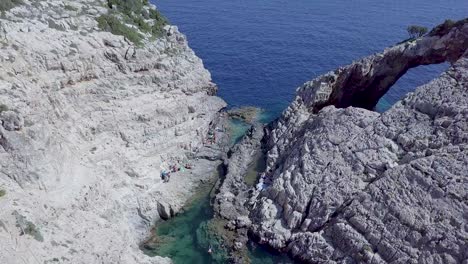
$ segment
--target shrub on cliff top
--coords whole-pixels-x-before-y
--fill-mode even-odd
[[[4,111],[8,111],[9,109],[6,105],[2,104],[0,104],[0,113]]]
[[[101,15],[101,16],[97,18],[98,25],[100,29],[111,32],[112,34],[124,36],[125,37],[129,40],[137,45],[141,44],[142,36],[142,35],[135,31],[135,30],[124,24],[115,16],[111,14],[109,15],[105,14],[107,15]]]
[[[144,3],[142,0],[108,0],[108,7],[112,9],[116,8],[125,14],[130,15],[133,13],[141,13],[142,9],[143,9]]]
[[[119,21],[122,20],[129,24],[135,25],[142,33],[149,33],[154,37],[158,37],[162,35],[164,26],[167,24],[167,19],[157,10],[150,8],[143,8],[149,4],[149,0],[107,0],[107,4],[110,10],[111,8],[110,14],[101,16],[97,19],[99,27],[103,30],[109,31],[114,34],[124,36],[131,41],[138,45],[141,44],[141,40],[143,39],[143,35],[137,32],[132,28]]]
[[[20,4],[22,4],[22,1],[20,0],[0,0],[0,11],[5,11],[9,10],[14,7]]]
[[[168,22],[167,20],[158,10],[150,9],[149,15],[152,20],[153,18],[154,23],[152,27],[152,32],[153,36],[158,36],[162,35],[164,26],[168,24]]]
[[[408,26],[407,31],[410,36],[410,38],[417,38],[421,37],[427,33],[428,31],[428,29],[426,27],[414,25],[410,25],[412,26]]]

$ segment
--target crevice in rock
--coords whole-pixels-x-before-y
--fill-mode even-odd
[[[315,192],[317,188],[315,186],[313,190],[306,207],[306,209],[302,215],[302,218],[299,225],[298,224],[298,228],[301,228],[303,225],[308,216],[312,202],[314,198]]]

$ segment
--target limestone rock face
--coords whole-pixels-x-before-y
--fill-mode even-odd
[[[409,94],[389,110],[381,114],[353,106],[362,106],[361,101],[349,100],[349,86],[329,90],[326,97],[320,95],[320,88],[317,83],[335,74],[330,74],[320,77],[300,88],[296,99],[268,132],[267,171],[271,170],[272,184],[255,198],[256,207],[250,214],[253,234],[262,242],[280,250],[287,251],[296,258],[309,263],[468,263],[468,222],[467,217],[468,205],[468,54],[466,45],[468,24],[463,24],[443,36],[433,36],[416,41],[407,48],[399,46],[337,71],[340,80],[342,71],[355,70],[371,60],[366,76],[372,79],[373,74],[380,71],[378,62],[385,60],[387,55],[402,49],[426,55],[425,49],[434,51],[447,50],[451,47],[456,51],[457,62],[438,78]],[[466,34],[462,37],[433,46],[438,40]],[[366,80],[352,79],[361,84]]]
[[[123,37],[98,30],[96,18],[107,11],[106,1],[86,0],[24,0],[23,4],[4,13],[0,19],[0,188],[7,192],[0,199],[0,263],[46,263],[58,260],[63,263],[167,263],[168,259],[146,257],[138,248],[138,243],[148,234],[149,226],[159,219],[158,202],[165,201],[170,214],[178,211],[200,181],[212,176],[210,170],[216,168],[212,162],[200,159],[198,168],[206,170],[199,174],[188,172],[172,175],[170,183],[163,183],[160,177],[161,171],[200,147],[211,123],[226,102],[214,95],[216,88],[202,62],[188,46],[185,37],[173,26],[166,26],[164,37],[150,41],[148,36],[141,46],[135,46]]]
[[[24,120],[19,114],[12,111],[5,111],[0,114],[1,124],[5,130],[9,131],[20,130],[24,125]]]
[[[244,176],[250,171],[255,164],[255,159],[262,154],[261,143],[264,133],[263,125],[259,123],[253,123],[242,139],[230,149],[224,162],[225,168],[225,174],[213,202],[214,216],[213,220],[216,225],[222,225],[226,228],[216,233],[222,237],[223,248],[229,256],[228,263],[239,264],[248,263],[247,254],[248,231],[251,224],[249,217],[251,206],[248,201],[253,192],[252,187],[245,180]]]

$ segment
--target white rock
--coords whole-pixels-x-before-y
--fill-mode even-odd
[[[0,140],[0,187],[8,194],[0,198],[0,263],[45,263],[57,258],[63,263],[169,263],[168,259],[158,257],[150,258],[142,253],[138,245],[149,233],[151,225],[159,219],[158,202],[166,201],[174,213],[182,207],[200,181],[209,178],[218,163],[200,160],[198,164],[203,173],[173,174],[169,183],[163,183],[159,176],[162,168],[186,157],[188,146],[194,149],[201,146],[210,124],[225,104],[223,100],[213,95],[216,90],[209,73],[175,27],[170,27],[173,35],[153,41],[144,41],[143,47],[136,47],[124,41],[123,37],[96,30],[96,17],[107,10],[100,5],[105,2],[84,0],[70,1],[47,0],[43,1],[29,1],[5,13],[7,19],[0,19],[2,41],[6,44],[0,51],[0,104],[7,104],[10,110],[1,113]],[[42,242],[29,235],[22,235],[13,211],[19,212],[35,225],[43,238]],[[66,11],[63,4],[70,4],[84,12]],[[197,106],[190,115],[187,110],[187,105]],[[182,131],[179,137],[174,136],[174,130]],[[167,53],[168,47],[177,52]]]

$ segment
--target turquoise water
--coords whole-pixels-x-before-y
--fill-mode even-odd
[[[223,223],[213,220],[214,213],[210,201],[215,194],[215,182],[200,185],[195,195],[179,214],[169,220],[156,223],[151,242],[142,245],[142,250],[147,254],[151,256],[159,256],[170,257],[175,264],[209,263],[218,264],[227,263],[228,259],[227,251],[223,248],[223,238],[219,235],[223,229]],[[248,256],[252,264],[294,263],[285,255],[272,252],[251,242],[248,248]],[[237,133],[235,135],[237,141],[243,136],[248,126],[244,123],[234,120],[231,124],[231,130]],[[256,174],[256,169],[262,169],[257,162],[251,166],[252,173]],[[217,178],[224,176],[223,168],[219,166]],[[208,248],[211,246],[213,250],[212,254],[208,254]]]
[[[211,255],[207,253],[208,245],[208,236],[203,234],[203,227],[213,216],[213,211],[210,205],[210,194],[214,184],[208,184],[200,188],[197,193],[197,196],[192,199],[191,203],[187,205],[183,211],[175,217],[167,221],[162,221],[157,223],[155,232],[158,241],[156,249],[148,250],[144,250],[148,255],[153,256],[157,255],[159,256],[170,257],[175,264],[196,263],[216,263]]]
[[[155,232],[158,240],[156,249],[143,249],[145,253],[151,256],[159,256],[170,257],[175,264],[211,263],[216,264],[220,264],[227,263],[227,254],[224,250],[220,242],[221,238],[216,235],[215,229],[210,227],[213,216],[213,211],[210,205],[210,195],[213,185],[205,186],[198,192],[198,196],[194,198],[184,211],[173,218],[167,221],[157,223]],[[269,251],[256,245],[250,245],[248,255],[252,264],[293,263],[287,256]],[[211,245],[214,253],[210,254],[207,251]]]
[[[231,144],[234,144],[240,141],[240,140],[244,135],[249,128],[251,126],[246,123],[239,120],[233,119],[235,120],[231,120],[229,124],[229,130],[231,137]]]
[[[219,94],[232,107],[250,105],[260,107],[271,113],[273,117],[277,116],[293,98],[296,87],[319,75],[367,55],[378,52],[407,38],[406,27],[411,24],[417,24],[432,27],[448,19],[461,19],[468,15],[468,0],[274,0],[151,0],[188,38],[189,44],[203,61],[212,74],[213,80],[219,87]],[[385,96],[384,109],[399,99],[409,91],[433,78],[446,68],[445,64],[414,69],[410,72]]]
[[[231,119],[229,123],[229,127],[228,127],[230,135],[231,135],[231,144],[234,144],[238,142],[244,135],[250,127],[251,125],[238,119]],[[258,116],[254,119],[258,122],[263,123],[261,124],[266,124],[274,120],[277,116],[271,112],[267,111],[260,110],[257,115]]]

